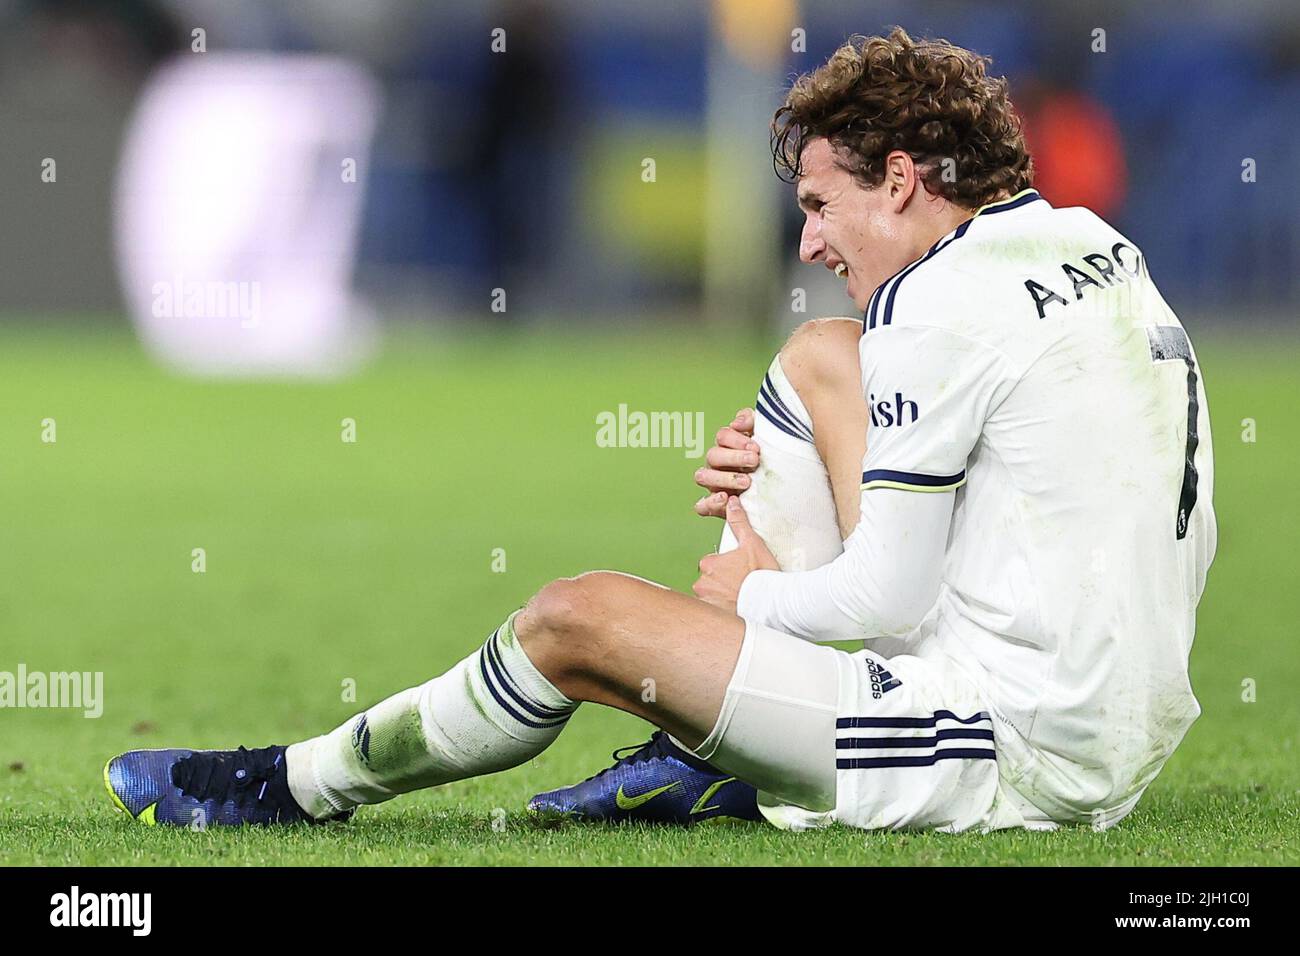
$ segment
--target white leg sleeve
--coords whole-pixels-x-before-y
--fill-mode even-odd
[[[759,467],[752,475],[752,485],[740,496],[750,522],[768,546],[784,571],[807,570],[827,564],[843,551],[829,474],[812,440],[812,419],[781,367],[779,354],[771,363],[755,401],[755,439],[761,450]],[[720,554],[736,548],[736,540],[725,525],[718,550]]]

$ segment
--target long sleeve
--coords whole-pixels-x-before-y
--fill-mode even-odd
[[[955,493],[917,494],[899,490],[888,489],[862,492],[862,519],[846,542],[844,552],[828,564],[813,570],[800,572],[756,571],[747,576],[738,597],[739,616],[809,640],[824,641],[902,635],[912,630],[934,604],[941,582],[944,555]]]

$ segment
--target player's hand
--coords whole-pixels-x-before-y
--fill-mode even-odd
[[[731,424],[720,429],[715,438],[715,445],[706,452],[706,465],[695,472],[695,482],[710,493],[695,503],[695,512],[702,516],[726,517],[726,502],[729,494],[740,494],[748,488],[751,480],[748,475],[758,467],[760,450],[753,438],[754,424],[754,409],[745,408],[738,411]]]
[[[724,554],[712,554],[704,556],[699,563],[700,577],[692,588],[697,597],[724,610],[735,613],[738,595],[742,584],[751,571],[762,569],[780,570],[779,565],[764,542],[750,524],[738,497],[730,496],[726,500],[725,513],[727,522],[738,542],[738,547]]]

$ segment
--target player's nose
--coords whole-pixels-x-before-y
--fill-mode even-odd
[[[826,244],[819,234],[810,224],[806,224],[801,235],[799,254],[802,262],[810,264],[825,256]]]

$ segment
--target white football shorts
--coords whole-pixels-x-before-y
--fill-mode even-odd
[[[716,726],[695,753],[760,790],[760,807],[770,822],[788,829],[804,829],[836,822],[867,829],[934,829],[955,832],[971,828],[1050,827],[1050,822],[999,780],[992,719],[976,686],[965,674],[946,662],[904,655],[887,658],[868,650],[850,653],[806,641],[748,621],[744,641]]]

